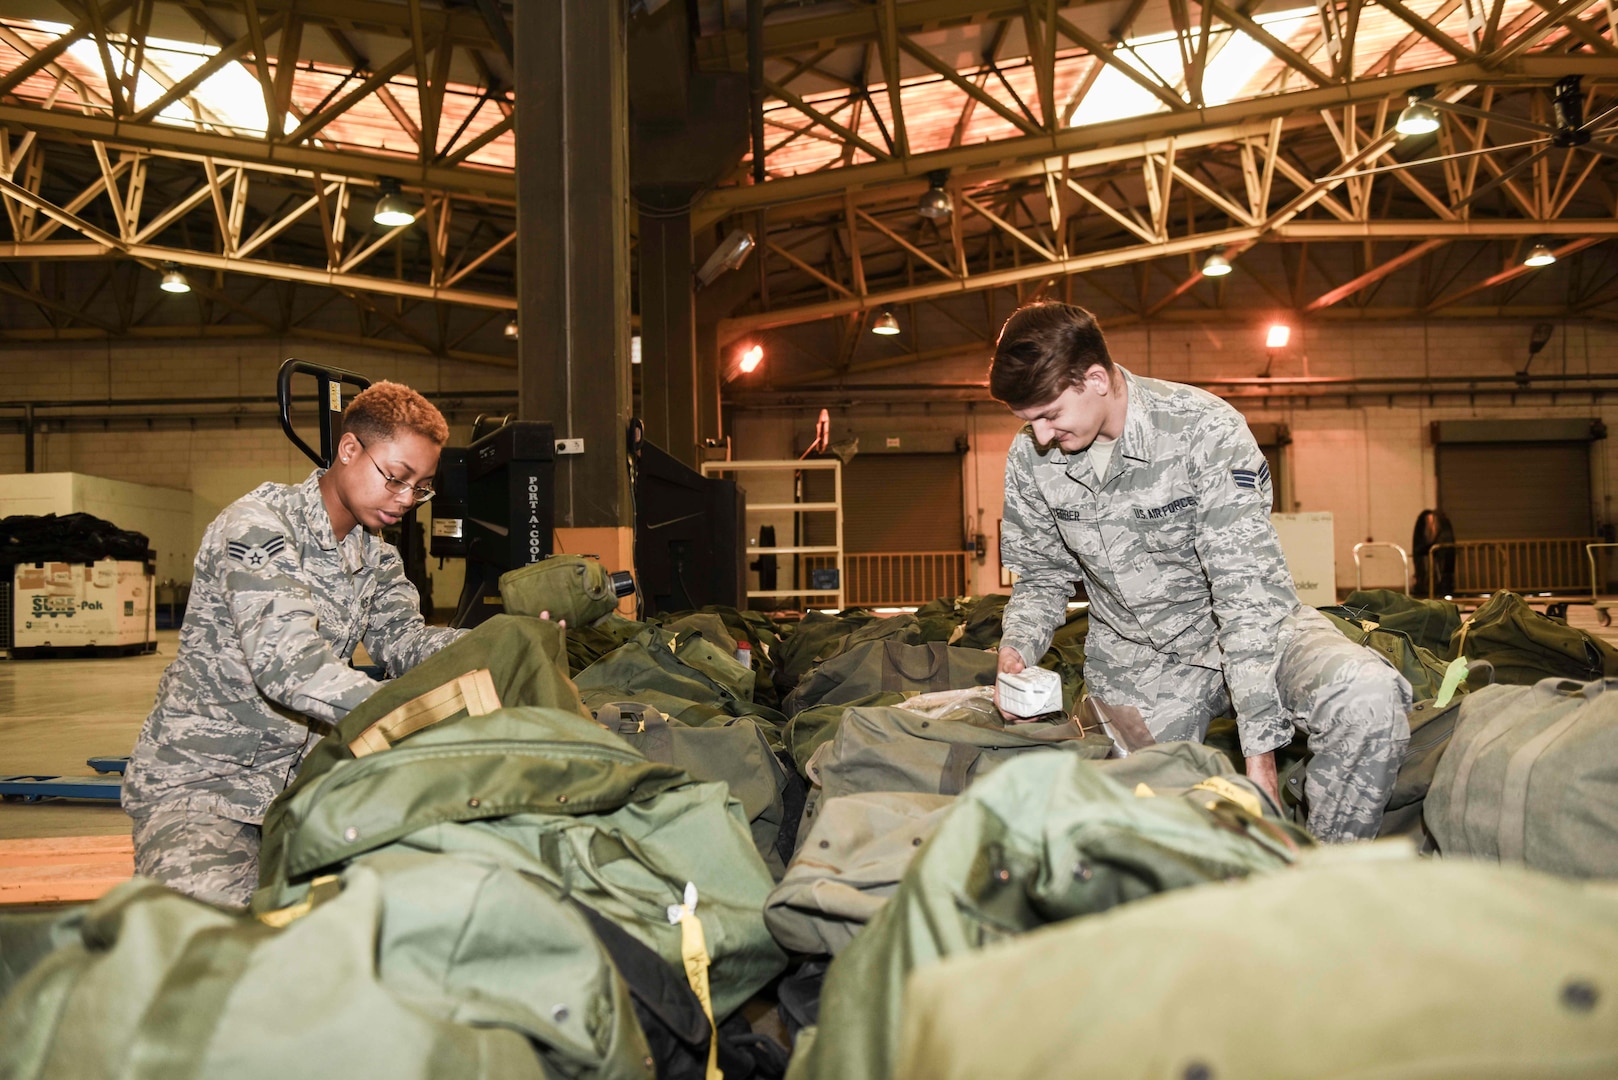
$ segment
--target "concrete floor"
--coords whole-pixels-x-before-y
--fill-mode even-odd
[[[176,653],[178,631],[160,631],[158,653],[141,657],[79,660],[0,660],[0,774],[88,775],[87,757],[128,754],[153,703],[159,677]],[[0,839],[128,833],[130,821],[115,804],[67,803],[27,804],[0,802]],[[1594,610],[1586,605],[1570,608],[1570,624],[1600,635],[1618,646],[1618,627],[1599,627]]]
[[[88,757],[128,755],[154,700],[159,677],[176,654],[178,631],[158,631],[158,652],[145,656],[109,659],[0,661],[0,774],[91,775],[85,763]],[[0,802],[0,839],[73,835],[129,833],[130,821],[116,804],[58,802],[31,804]]]

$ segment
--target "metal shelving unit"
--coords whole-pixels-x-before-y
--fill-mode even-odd
[[[748,590],[747,598],[834,597],[837,608],[844,607],[846,580],[843,545],[843,513],[841,460],[831,458],[808,460],[747,460],[702,462],[701,470],[705,477],[727,473],[755,473],[829,470],[833,474],[833,501],[772,503],[747,503],[747,513],[791,512],[795,515],[815,513],[835,513],[835,545],[752,547],[746,549],[749,555],[828,555],[834,557],[838,583],[837,590],[819,590],[808,588],[766,590]]]

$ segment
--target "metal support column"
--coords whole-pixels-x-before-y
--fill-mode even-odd
[[[640,264],[639,280],[642,352],[642,410],[647,438],[693,469],[699,462],[696,348],[692,276],[692,244],[689,215],[641,215],[639,236]]]
[[[624,528],[631,523],[630,495],[625,462],[625,435],[630,412],[629,341],[630,303],[627,99],[625,5],[594,0],[549,0],[516,5],[515,40],[519,325],[519,417],[553,422],[558,438],[584,439],[584,453],[558,457],[555,481],[555,519],[560,528]]]

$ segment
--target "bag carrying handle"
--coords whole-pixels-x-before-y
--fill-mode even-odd
[[[389,749],[395,742],[464,710],[469,716],[482,716],[501,707],[489,668],[485,668],[466,673],[396,708],[369,726],[347,745],[357,759]]]
[[[1534,692],[1536,697],[1553,700],[1557,698],[1581,696],[1588,700],[1593,701],[1608,690],[1618,690],[1618,678],[1604,678],[1586,682],[1564,677],[1550,677],[1535,683]]]

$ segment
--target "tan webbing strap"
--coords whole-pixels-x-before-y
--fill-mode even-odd
[[[939,795],[959,795],[964,791],[970,780],[971,770],[983,752],[982,748],[968,743],[950,743],[940,781]]]
[[[1523,862],[1526,846],[1526,806],[1530,779],[1534,766],[1550,746],[1569,731],[1578,721],[1586,710],[1575,708],[1518,749],[1509,760],[1502,789],[1500,816],[1497,833],[1498,854],[1502,861]]]
[[[718,1034],[712,1006],[710,983],[710,971],[711,959],[707,948],[703,926],[696,913],[698,898],[696,886],[688,881],[685,887],[682,904],[668,905],[667,912],[670,923],[680,926],[682,961],[688,983],[697,998],[710,1025],[710,1042],[704,1080],[724,1080],[724,1075],[718,1064]]]
[[[471,716],[484,715],[501,707],[489,669],[479,669],[462,675],[400,706],[369,726],[348,745],[357,758],[389,749],[393,743],[464,710]]]

